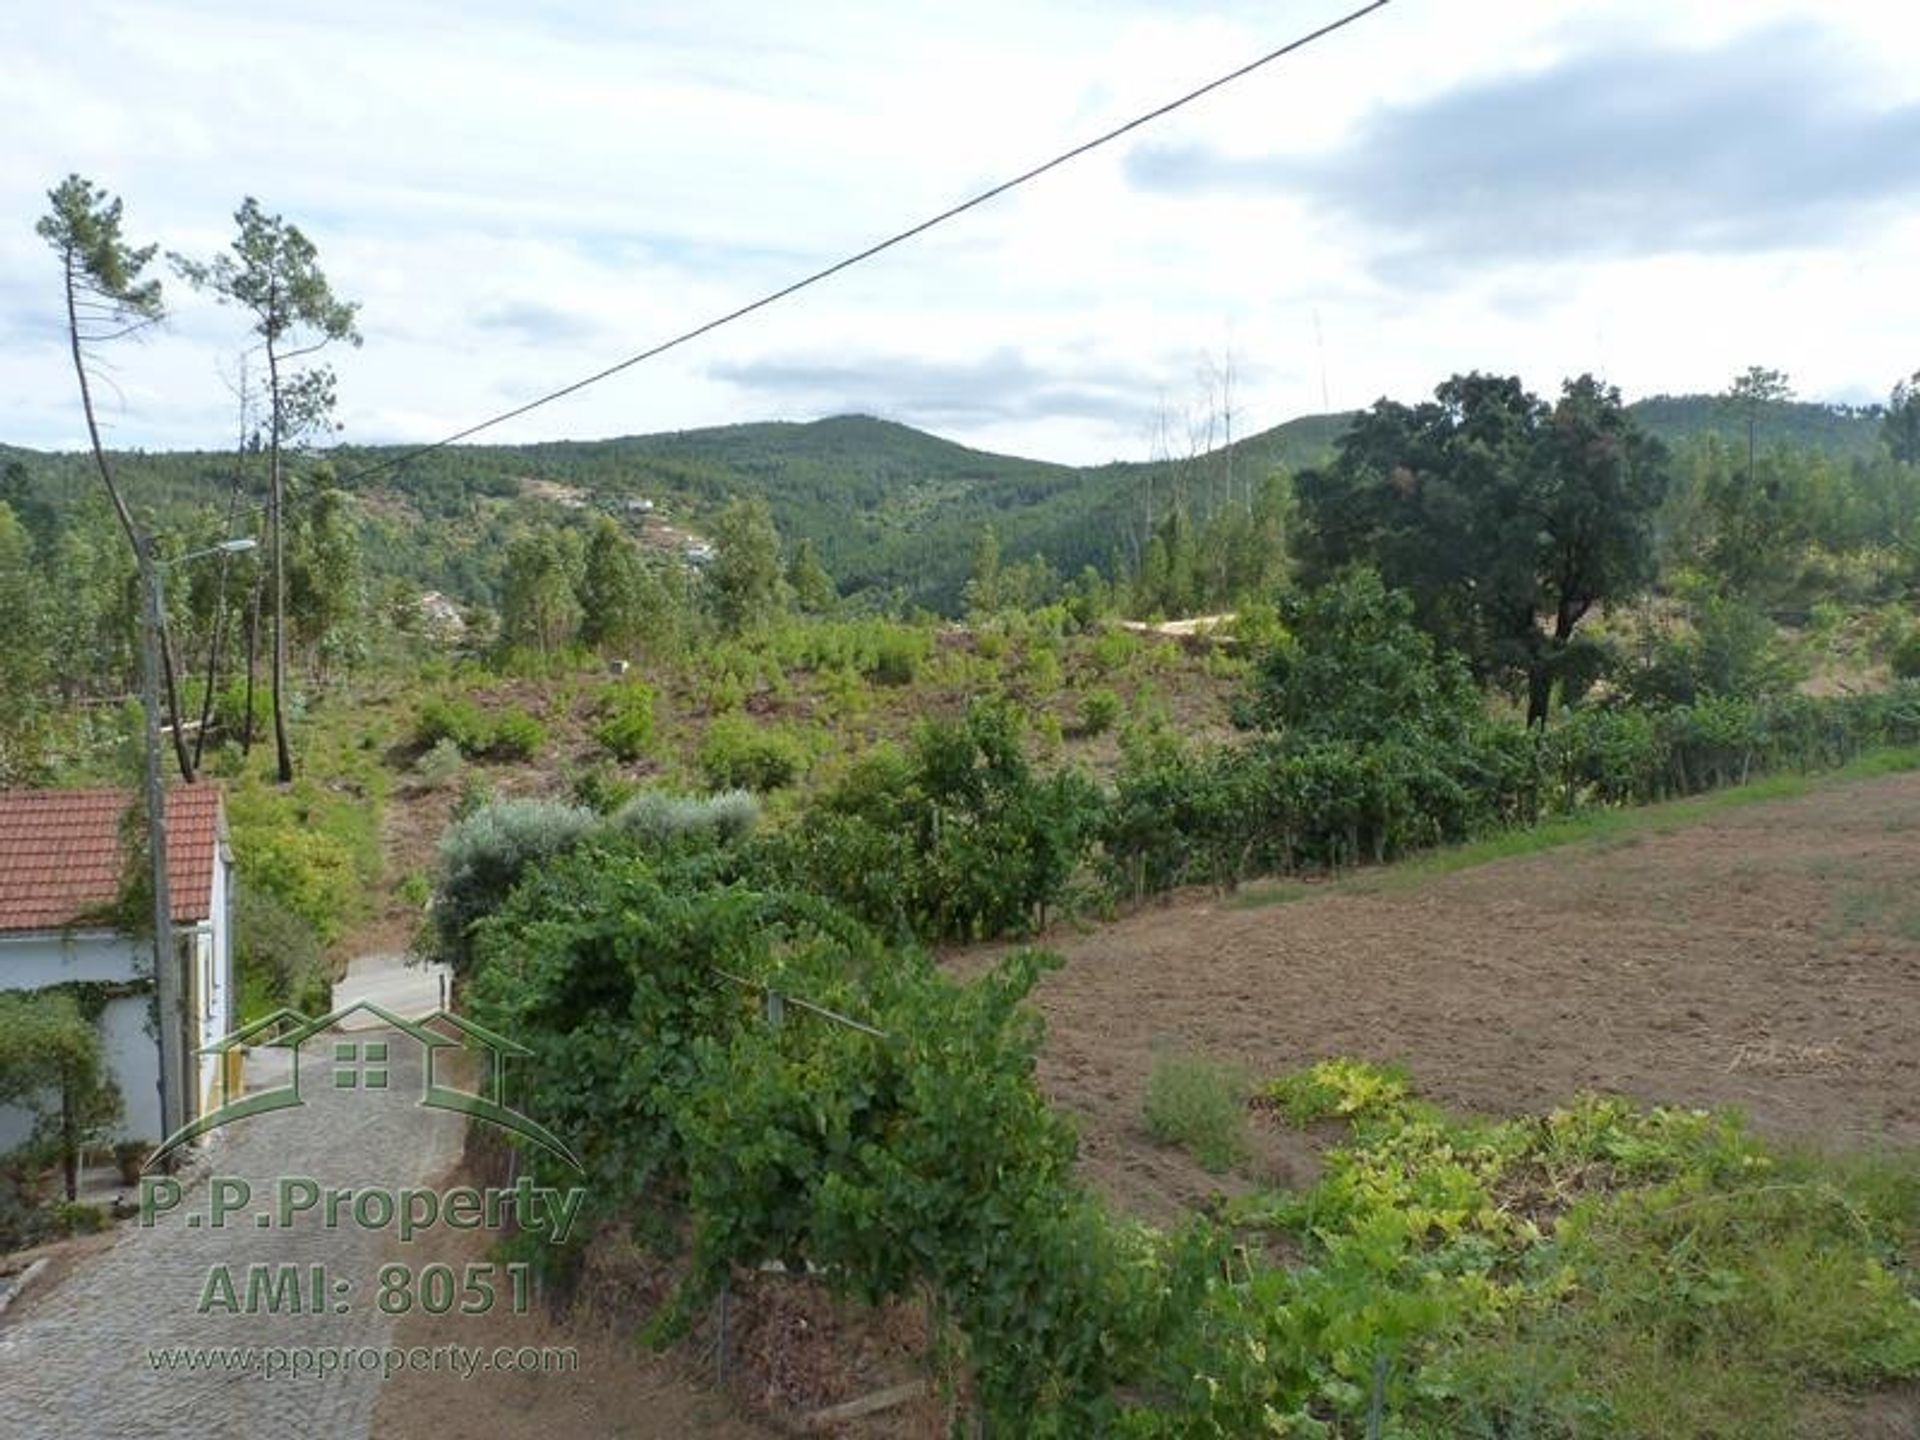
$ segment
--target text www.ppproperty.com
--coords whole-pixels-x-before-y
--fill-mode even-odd
[[[578,1352],[572,1347],[475,1347],[447,1344],[432,1346],[217,1346],[147,1347],[146,1356],[150,1369],[161,1372],[206,1373],[216,1375],[249,1374],[264,1380],[284,1378],[371,1375],[389,1378],[401,1372],[450,1374],[466,1380],[486,1371],[516,1371],[526,1373],[571,1373],[579,1370]]]

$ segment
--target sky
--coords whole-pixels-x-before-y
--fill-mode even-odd
[[[1718,390],[1755,363],[1787,371],[1802,398],[1868,403],[1920,366],[1920,69],[1920,14],[1886,0],[1396,0],[1348,28],[977,210],[788,300],[488,433],[496,441],[608,437],[750,421],[871,413],[987,449],[1082,464],[1179,452],[1308,413],[1420,398],[1457,370],[1516,373],[1541,394],[1588,370],[1636,396]],[[805,275],[1337,18],[1359,1],[1015,0],[657,4],[596,0],[336,0],[325,7],[260,0],[9,0],[0,7],[0,51],[9,55],[8,142],[0,146],[0,442],[64,449],[83,443],[55,258],[33,231],[51,185],[77,171],[123,198],[129,239],[207,258],[231,241],[233,210],[249,194],[308,234],[338,295],[359,303],[362,347],[335,350],[342,441],[427,443],[586,375]],[[155,449],[230,445],[245,318],[180,284],[160,262],[172,314],[162,330],[105,354],[109,443]]]

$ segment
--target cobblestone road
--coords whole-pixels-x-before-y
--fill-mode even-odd
[[[408,1258],[394,1231],[325,1224],[319,1210],[296,1216],[290,1228],[259,1228],[255,1215],[271,1212],[282,1177],[310,1177],[324,1187],[385,1190],[433,1185],[457,1157],[462,1117],[419,1105],[423,1068],[416,1044],[391,1031],[353,1033],[355,1042],[390,1040],[385,1088],[338,1089],[332,1082],[335,1035],[312,1041],[301,1054],[303,1106],[240,1121],[227,1128],[184,1184],[182,1204],[149,1228],[126,1223],[112,1249],[87,1262],[0,1332],[0,1437],[257,1436],[278,1433],[356,1440],[365,1436],[381,1380],[380,1371],[264,1377],[261,1370],[197,1371],[155,1365],[155,1354],[180,1347],[379,1347],[387,1344],[395,1322],[377,1308],[379,1266]],[[199,1314],[211,1270],[229,1266],[238,1300],[245,1303],[249,1265],[299,1265],[303,1302],[310,1305],[308,1265],[325,1265],[326,1314]],[[240,1178],[251,1186],[251,1199],[216,1230],[190,1217],[206,1214],[215,1176]]]

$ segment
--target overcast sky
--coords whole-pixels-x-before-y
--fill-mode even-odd
[[[1590,369],[1635,395],[1718,389],[1750,363],[1784,368],[1807,398],[1873,401],[1920,364],[1920,17],[1890,0],[1591,0],[1399,0],[1343,32],[872,263],[492,433],[499,440],[596,437],[858,411],[900,420],[979,447],[1075,462],[1147,456],[1162,414],[1184,449],[1206,404],[1204,374],[1231,368],[1237,434],[1317,410],[1420,397],[1456,369],[1514,372],[1541,391]],[[339,0],[324,6],[214,0],[12,0],[0,8],[8,139],[0,149],[0,441],[63,448],[81,441],[53,258],[32,231],[50,186],[75,169],[124,197],[130,238],[208,256],[228,241],[233,208],[247,194],[306,229],[340,295],[361,302],[365,348],[337,355],[344,439],[428,441],[571,380],[800,276],[1342,14],[1351,3],[1108,0],[643,4],[595,0]],[[229,444],[234,410],[224,380],[244,339],[241,317],[169,284],[175,316],[157,338],[116,351],[112,441],[154,448]]]

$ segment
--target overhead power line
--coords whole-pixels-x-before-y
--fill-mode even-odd
[[[1391,0],[1374,0],[1182,95],[861,250],[771,292],[573,382],[490,417],[436,441],[369,465],[346,477],[349,482],[398,467],[576,393],[780,301],[874,257],[1075,160],[1349,26],[1387,5]]]

